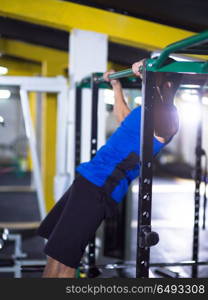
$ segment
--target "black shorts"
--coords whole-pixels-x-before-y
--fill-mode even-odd
[[[53,258],[67,266],[74,268],[78,267],[86,247],[89,242],[93,237],[97,229],[103,220],[108,217],[111,217],[117,213],[117,203],[109,197],[107,195],[103,189],[90,182],[82,176],[78,176],[70,187],[45,218],[38,229],[38,234],[48,240],[44,250],[45,254]]]

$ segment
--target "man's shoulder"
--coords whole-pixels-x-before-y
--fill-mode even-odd
[[[141,106],[137,106],[137,107],[133,109],[130,113],[130,115],[137,115],[141,113]]]
[[[134,120],[138,121],[138,117],[139,119],[141,115],[141,106],[137,106],[139,107],[134,108],[124,120],[124,123],[128,122],[132,122]]]

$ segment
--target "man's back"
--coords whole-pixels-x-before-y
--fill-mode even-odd
[[[126,193],[129,185],[133,179],[139,175],[139,163],[140,141],[140,131],[141,111],[141,107],[137,107],[129,113],[120,126],[107,141],[105,145],[98,150],[94,158],[90,161],[79,165],[77,169],[78,172],[87,179],[98,186],[102,186],[111,197],[117,202],[121,201]],[[160,142],[154,137],[154,154],[158,153],[165,144]]]

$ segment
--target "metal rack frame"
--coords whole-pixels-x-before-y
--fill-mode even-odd
[[[141,71],[143,73],[142,102],[141,139],[141,146],[140,150],[141,156],[141,168],[139,180],[139,194],[137,243],[136,272],[136,278],[149,277],[149,258],[151,242],[147,244],[150,239],[154,240],[158,238],[156,234],[151,231],[152,186],[153,140],[153,122],[154,98],[155,78],[154,74],[157,72],[166,72],[183,73],[186,77],[186,84],[189,80],[189,75],[192,74],[192,78],[202,74],[208,74],[208,62],[206,61],[201,62],[199,61],[194,62],[188,61],[185,62],[179,61],[167,63],[167,59],[171,53],[185,53],[198,54],[198,49],[208,42],[208,31],[204,32],[186,39],[167,46],[162,52],[158,58],[154,59],[147,59]],[[199,225],[198,221],[199,211],[199,193],[200,181],[198,180],[196,188],[195,199],[195,218],[193,238],[193,255],[192,276],[197,278],[198,247],[199,237]],[[111,79],[116,79],[133,76],[132,69],[127,69],[113,74],[108,77]],[[101,77],[97,80],[102,83],[105,79]],[[196,168],[200,163],[198,158]]]
[[[98,80],[104,73],[94,73],[89,77],[84,78],[81,82],[76,84],[76,94],[75,99],[76,97],[75,116],[75,160],[75,170],[81,161],[81,121],[82,107],[81,103],[82,99],[82,88],[90,88],[92,91],[91,97],[92,99],[91,122],[91,139],[90,137],[91,142],[90,157],[91,159],[95,156],[97,151],[98,135],[98,99],[99,89],[111,89],[111,85],[108,83],[99,82]],[[100,272],[96,266],[95,251],[95,237],[89,242],[88,263],[88,277],[95,277]],[[122,79],[122,87],[127,88],[137,89],[141,88],[141,81],[137,78]]]

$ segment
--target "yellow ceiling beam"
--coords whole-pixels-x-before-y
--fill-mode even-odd
[[[24,60],[7,57],[2,56],[1,58],[0,56],[0,66],[3,66],[9,69],[7,75],[14,76],[20,76],[18,75],[25,76],[37,76],[41,74],[41,64],[29,62],[24,61]]]
[[[193,32],[164,25],[120,14],[94,8],[65,1],[51,0],[26,0],[0,0],[0,15],[20,20],[64,30],[69,31],[73,28],[95,31],[109,35],[111,41],[122,43],[139,47],[145,48],[150,50],[163,48],[167,45],[190,36],[194,33]]]
[[[47,47],[41,46],[36,45],[8,39],[4,38],[0,39],[0,53],[29,60],[35,61],[36,62],[43,63],[43,68],[47,68],[47,66],[51,65],[51,76],[60,75],[58,74],[63,75],[63,71],[68,65],[68,53],[64,51],[53,49]]]

